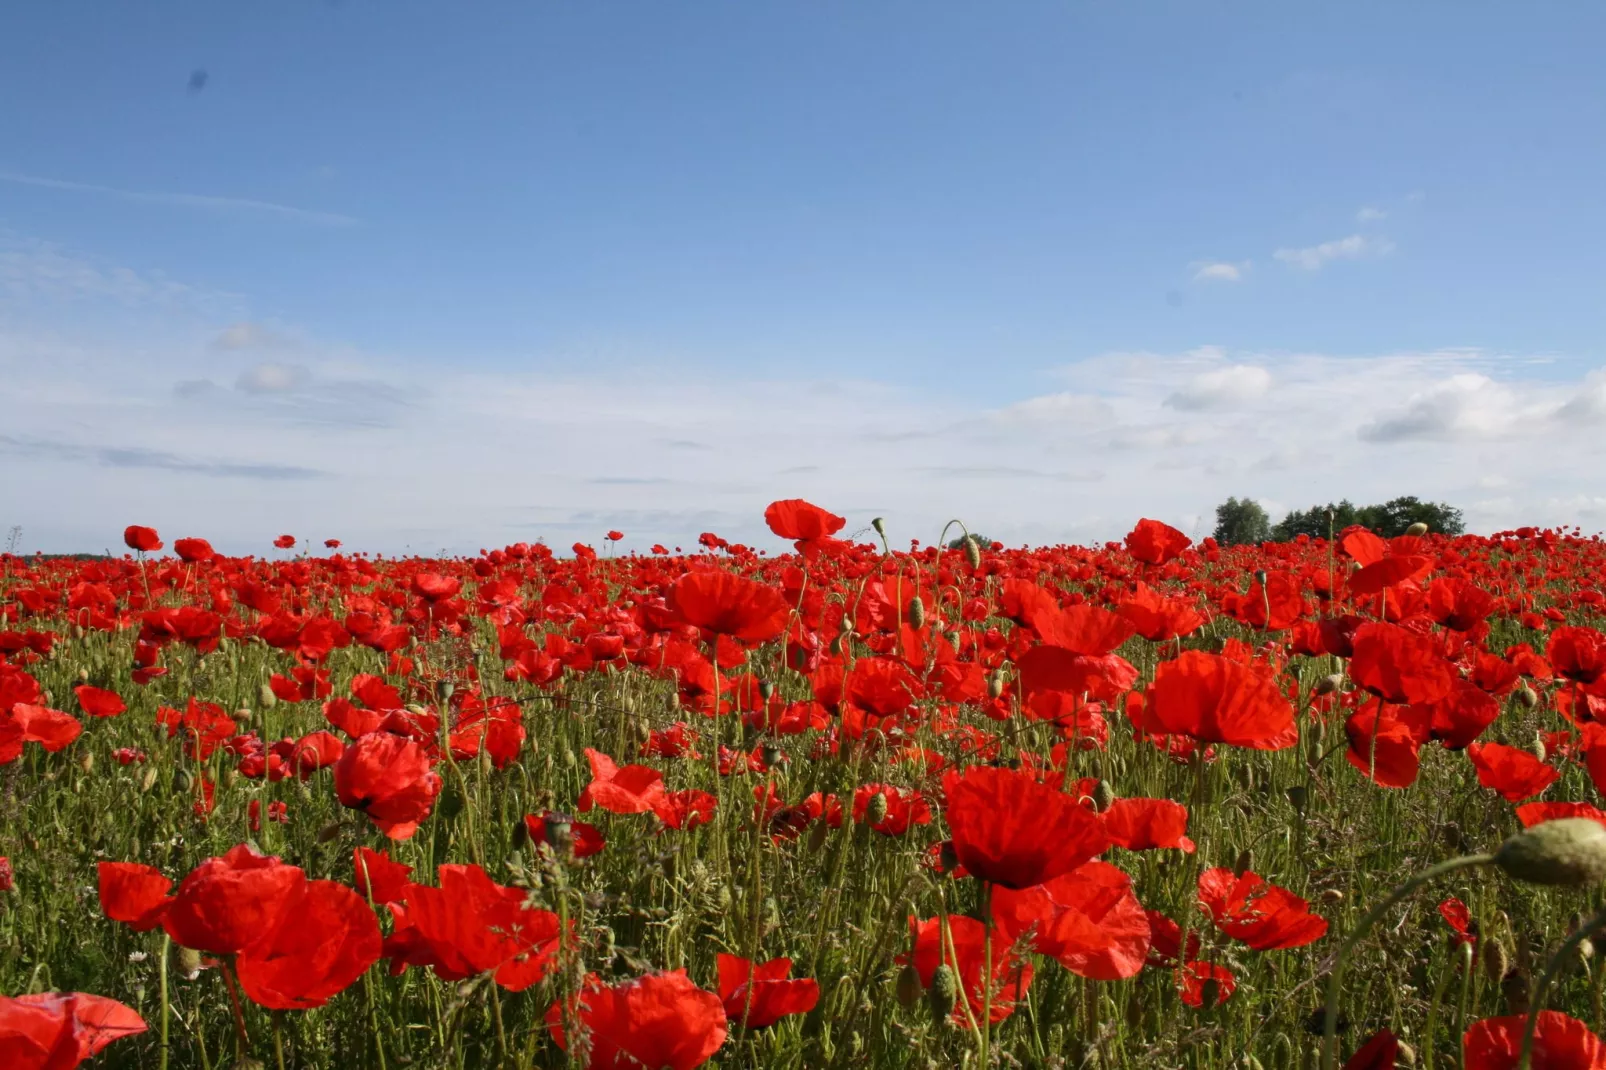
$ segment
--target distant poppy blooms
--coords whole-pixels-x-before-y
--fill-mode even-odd
[[[1299,740],[1291,705],[1273,682],[1246,665],[1219,655],[1191,650],[1159,665],[1145,710],[1145,728],[1153,734],[1183,734],[1203,742],[1224,743],[1252,749],[1275,750],[1291,746]]]
[[[703,1065],[724,1043],[728,1033],[727,1017],[720,997],[693,984],[683,970],[649,975],[606,988],[592,975],[571,1008],[588,1032],[590,1044],[589,1070],[639,1070],[645,1066],[661,1070],[692,1070]],[[563,1023],[565,1007],[555,1002],[545,1017],[549,1031],[560,1049],[570,1050]]]
[[[620,541],[625,537],[623,531],[611,530],[606,533],[607,540],[615,542]]]
[[[1015,890],[1042,884],[1076,868],[1102,852],[1111,842],[1099,818],[1065,793],[1040,783],[1027,772],[973,765],[961,775],[949,774],[945,777],[946,815],[959,864],[978,879]]]
[[[294,536],[287,534],[282,534],[274,540],[273,544],[276,548],[283,549],[293,548],[296,544],[296,540]]]
[[[662,773],[645,765],[618,766],[609,755],[587,747],[584,752],[591,766],[593,779],[581,793],[577,806],[581,812],[589,811],[595,806],[613,813],[625,814],[649,812],[665,791]]]
[[[1186,835],[1189,812],[1186,807],[1172,800],[1155,798],[1117,798],[1100,815],[1105,831],[1113,845],[1132,850],[1175,848],[1191,854],[1195,849],[1195,843]]]
[[[787,958],[779,958],[757,964],[748,959],[723,953],[716,956],[719,990],[727,1019],[751,1029],[765,1028],[788,1016],[806,1013],[814,1008],[819,998],[819,985],[813,978],[793,979],[789,977],[793,961]]]
[[[1606,1046],[1583,1022],[1557,1011],[1543,1010],[1538,1013],[1529,1070],[1606,1070]],[[1520,1015],[1484,1019],[1473,1023],[1463,1036],[1463,1064],[1466,1070],[1516,1070],[1527,1015]]]
[[[156,552],[161,550],[164,545],[154,528],[135,525],[130,525],[124,531],[124,542],[130,549],[143,553]]]
[[[390,908],[396,923],[382,953],[392,960],[391,972],[398,973],[412,965],[428,965],[441,980],[456,981],[481,973],[493,973],[496,984],[510,991],[524,991],[545,977],[557,953],[560,928],[558,914],[528,906],[526,889],[497,885],[476,865],[444,864],[438,868],[439,887],[409,884],[404,907],[394,904]]]
[[[1201,961],[1189,961],[1178,973],[1178,995],[1184,1004],[1197,1009],[1217,1006],[1225,1002],[1234,993],[1236,986],[1235,974],[1227,967]]]
[[[1473,923],[1470,911],[1464,902],[1457,898],[1452,897],[1441,901],[1437,908],[1440,915],[1456,934],[1459,942],[1469,944],[1475,944],[1477,938],[1473,931]]]
[[[606,848],[606,840],[600,829],[590,823],[564,818],[550,810],[540,815],[526,815],[523,819],[523,824],[532,844],[551,844],[556,851],[559,845],[553,844],[549,830],[560,823],[568,825],[570,845],[575,859],[583,859],[598,854]]]

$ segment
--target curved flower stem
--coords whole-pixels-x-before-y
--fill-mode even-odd
[[[1321,1070],[1332,1070],[1336,1064],[1336,1029],[1339,997],[1345,968],[1350,954],[1378,920],[1392,907],[1432,880],[1461,869],[1490,863],[1494,856],[1487,854],[1461,856],[1439,864],[1417,874],[1395,888],[1388,897],[1371,909],[1345,938],[1338,951],[1330,977],[1325,1006],[1321,1065]]]
[[[1530,1064],[1538,1016],[1543,1009],[1548,987],[1564,963],[1567,955],[1585,939],[1606,925],[1606,910],[1602,910],[1583,925],[1558,947],[1550,957],[1533,993],[1523,1032],[1518,1064],[1518,1070],[1527,1070]]]

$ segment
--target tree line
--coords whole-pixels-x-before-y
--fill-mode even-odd
[[[1464,533],[1465,528],[1462,512],[1453,506],[1438,502],[1424,502],[1414,496],[1402,496],[1380,504],[1358,506],[1347,500],[1290,512],[1274,525],[1262,505],[1253,499],[1230,497],[1216,508],[1216,526],[1212,537],[1221,545],[1257,544],[1268,541],[1290,541],[1301,535],[1324,539],[1356,525],[1367,528],[1382,537],[1389,538],[1404,534],[1415,523],[1425,524],[1430,531],[1452,536]]]

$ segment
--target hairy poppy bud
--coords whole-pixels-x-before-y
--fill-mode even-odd
[[[92,773],[94,768],[95,758],[93,751],[86,751],[80,760],[79,764],[82,771],[87,774]]]
[[[963,543],[966,560],[972,569],[978,569],[981,564],[981,549],[979,540],[974,535],[967,535]]]
[[[178,945],[176,955],[176,964],[180,974],[189,980],[194,980],[199,974],[203,964],[201,952],[194,949]]]
[[[1335,673],[1325,677],[1317,683],[1314,689],[1314,694],[1318,696],[1325,696],[1339,691],[1343,684],[1343,674]]]
[[[896,982],[896,997],[900,1005],[905,1009],[912,1009],[920,999],[922,994],[918,971],[912,964],[907,964],[900,970]]]
[[[1520,707],[1531,709],[1538,705],[1538,696],[1530,687],[1525,684],[1513,693],[1513,699]]]
[[[87,668],[80,668],[78,672],[78,676],[81,682],[87,683],[89,679],[89,673]]]
[[[152,765],[147,768],[141,782],[140,790],[143,794],[149,792],[154,785],[158,775],[158,771],[156,765]]]
[[[254,715],[250,709],[243,707],[235,711],[233,715],[234,719],[242,723],[248,723],[253,719]]]
[[[763,764],[768,768],[772,768],[780,764],[783,760],[783,753],[780,747],[773,742],[765,742],[762,748],[761,755]]]
[[[1323,890],[1317,898],[1321,904],[1330,906],[1342,903],[1344,899],[1344,894],[1341,890],[1334,888]]]
[[[268,683],[265,682],[259,685],[258,694],[259,705],[266,709],[271,709],[277,706],[278,700],[277,696]]]
[[[1420,536],[1428,533],[1429,528],[1426,523],[1418,521],[1413,523],[1406,529],[1405,534],[1411,536]]]
[[[1006,682],[1004,672],[1000,669],[993,672],[987,679],[987,694],[990,699],[998,699],[1001,695]]]
[[[923,628],[926,620],[926,612],[923,600],[916,596],[911,598],[908,606],[907,615],[910,626],[917,631]]]
[[[1494,863],[1513,878],[1533,884],[1584,887],[1606,881],[1606,828],[1589,818],[1563,818],[1535,825],[1511,836],[1499,847],[1494,856]]]
[[[927,1001],[935,1023],[940,1024],[947,1020],[956,1005],[959,987],[957,975],[951,967],[945,963],[938,966],[933,974],[931,985],[927,992]]]
[[[885,792],[877,792],[868,799],[865,810],[865,822],[873,827],[881,824],[888,817],[889,803]]]
[[[1241,877],[1253,868],[1253,860],[1251,850],[1246,847],[1237,856],[1233,870],[1235,877]]]
[[[830,830],[828,822],[823,819],[815,821],[810,830],[807,846],[811,852],[818,852],[824,845]]]
[[[1548,753],[1544,739],[1542,734],[1536,732],[1535,737],[1530,746],[1530,752],[1541,762],[1545,762],[1547,758]]]
[[[767,702],[774,695],[774,684],[769,680],[761,680],[758,687],[760,698]]]
[[[1092,796],[1095,811],[1101,813],[1107,811],[1116,799],[1116,795],[1107,780],[1100,779],[1094,788]]]
[[[1404,1040],[1397,1040],[1396,1059],[1399,1065],[1408,1068],[1414,1067],[1416,1063],[1416,1053],[1414,1047]]]

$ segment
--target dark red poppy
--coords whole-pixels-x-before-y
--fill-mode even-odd
[[[332,997],[347,988],[380,957],[382,942],[380,930],[371,907],[355,892],[337,881],[317,880],[306,882],[280,916],[279,923],[236,958],[235,964],[240,987],[254,1003],[276,1010],[303,1010],[322,1006]]]
[[[1307,901],[1249,871],[1237,876],[1230,868],[1218,867],[1206,871],[1199,877],[1199,902],[1226,935],[1260,951],[1306,946],[1325,935],[1328,927],[1327,920],[1310,912]]]
[[[1251,749],[1276,750],[1292,746],[1299,739],[1292,708],[1273,680],[1235,660],[1201,651],[1186,651],[1177,658],[1160,664],[1146,704],[1144,728],[1152,734],[1183,734],[1204,742],[1231,744]]]
[[[683,970],[649,975],[606,988],[593,975],[568,1011],[585,1027],[590,1043],[589,1070],[641,1070],[644,1066],[664,1070],[692,1070],[703,1065],[724,1043],[728,1033],[727,1017],[720,997],[693,984]],[[546,1015],[547,1028],[560,1049],[568,1051],[562,1003],[554,1003]]]
[[[167,894],[174,882],[155,868],[137,863],[115,862],[101,862],[97,864],[99,900],[104,914],[109,919],[127,924],[137,932],[149,931],[159,926],[172,898]]]
[[[1073,797],[1041,783],[1027,772],[973,765],[961,775],[950,773],[944,777],[945,811],[958,861],[976,878],[1011,889],[1029,888],[1074,870],[1106,849],[1111,842],[1099,817],[1077,803]]]
[[[993,928],[989,942],[987,925],[969,916],[950,914],[945,918],[909,919],[914,952],[901,954],[896,959],[901,964],[913,964],[923,989],[929,989],[938,966],[947,965],[955,972],[971,1018],[981,1020],[988,987],[991,988],[991,1021],[995,1024],[1008,1018],[1029,989],[1034,973],[1032,964],[1017,954],[1013,938],[998,928]],[[956,1002],[952,1016],[955,1023],[964,1024],[967,1020],[966,1008]],[[990,986],[986,983],[988,944],[990,943],[992,968]]]
[[[1159,521],[1145,518],[1138,521],[1133,530],[1125,536],[1125,547],[1132,557],[1141,562],[1152,565],[1161,565],[1177,557],[1191,545],[1191,539],[1182,532]]]
[[[1606,1070],[1606,1045],[1582,1022],[1558,1011],[1542,1010],[1538,1014],[1529,1070]],[[1518,1065],[1527,1015],[1518,1015],[1485,1019],[1473,1023],[1463,1036],[1463,1065],[1466,1070],[1514,1070]]]
[[[334,784],[337,797],[343,805],[366,813],[386,836],[396,841],[412,837],[420,822],[427,817],[442,786],[441,778],[432,771],[427,754],[416,741],[387,732],[370,732],[349,745],[334,766]]]
[[[1134,976],[1144,965],[1151,945],[1151,926],[1143,908],[1132,891],[1132,879],[1113,865],[1093,860],[1040,885],[1018,891],[1000,887],[992,892],[992,908],[995,925],[1013,940],[1029,935],[1032,950],[1054,959],[1074,974],[1096,980],[1115,980]]]
[[[750,1029],[764,1028],[788,1016],[806,1013],[814,1008],[819,998],[818,983],[812,978],[790,979],[792,959],[780,958],[757,964],[746,958],[719,953],[716,957],[719,992],[727,1019]]]
[[[1498,743],[1472,743],[1465,750],[1476,771],[1479,783],[1484,787],[1497,791],[1506,801],[1515,802],[1530,798],[1546,789],[1560,777],[1560,772],[1525,750]]]
[[[154,528],[135,525],[129,525],[124,532],[124,542],[127,547],[141,553],[160,551],[164,545]]]
[[[784,630],[790,607],[784,595],[776,589],[729,572],[719,571],[700,571],[683,574],[670,589],[667,602],[679,619],[702,630],[733,637],[749,643],[759,643],[775,638]]]
[[[1344,1064],[1344,1070],[1395,1070],[1399,1052],[1399,1041],[1389,1029],[1383,1028],[1367,1040]]]
[[[1588,687],[1606,681],[1606,635],[1591,627],[1565,625],[1551,632],[1546,647],[1546,656],[1555,672],[1569,680],[1575,681]]]
[[[244,843],[199,865],[182,881],[162,920],[168,935],[179,945],[216,954],[233,954],[244,950],[273,930],[302,893],[307,878],[302,870],[273,856],[263,856]]]
[[[709,822],[713,819],[717,806],[718,798],[709,792],[693,789],[664,793],[653,802],[653,811],[668,829],[689,830]]]
[[[0,995],[0,1064],[10,1070],[72,1070],[118,1039],[143,1033],[148,1026],[133,1009],[108,998],[82,993],[42,993],[10,997]]]

